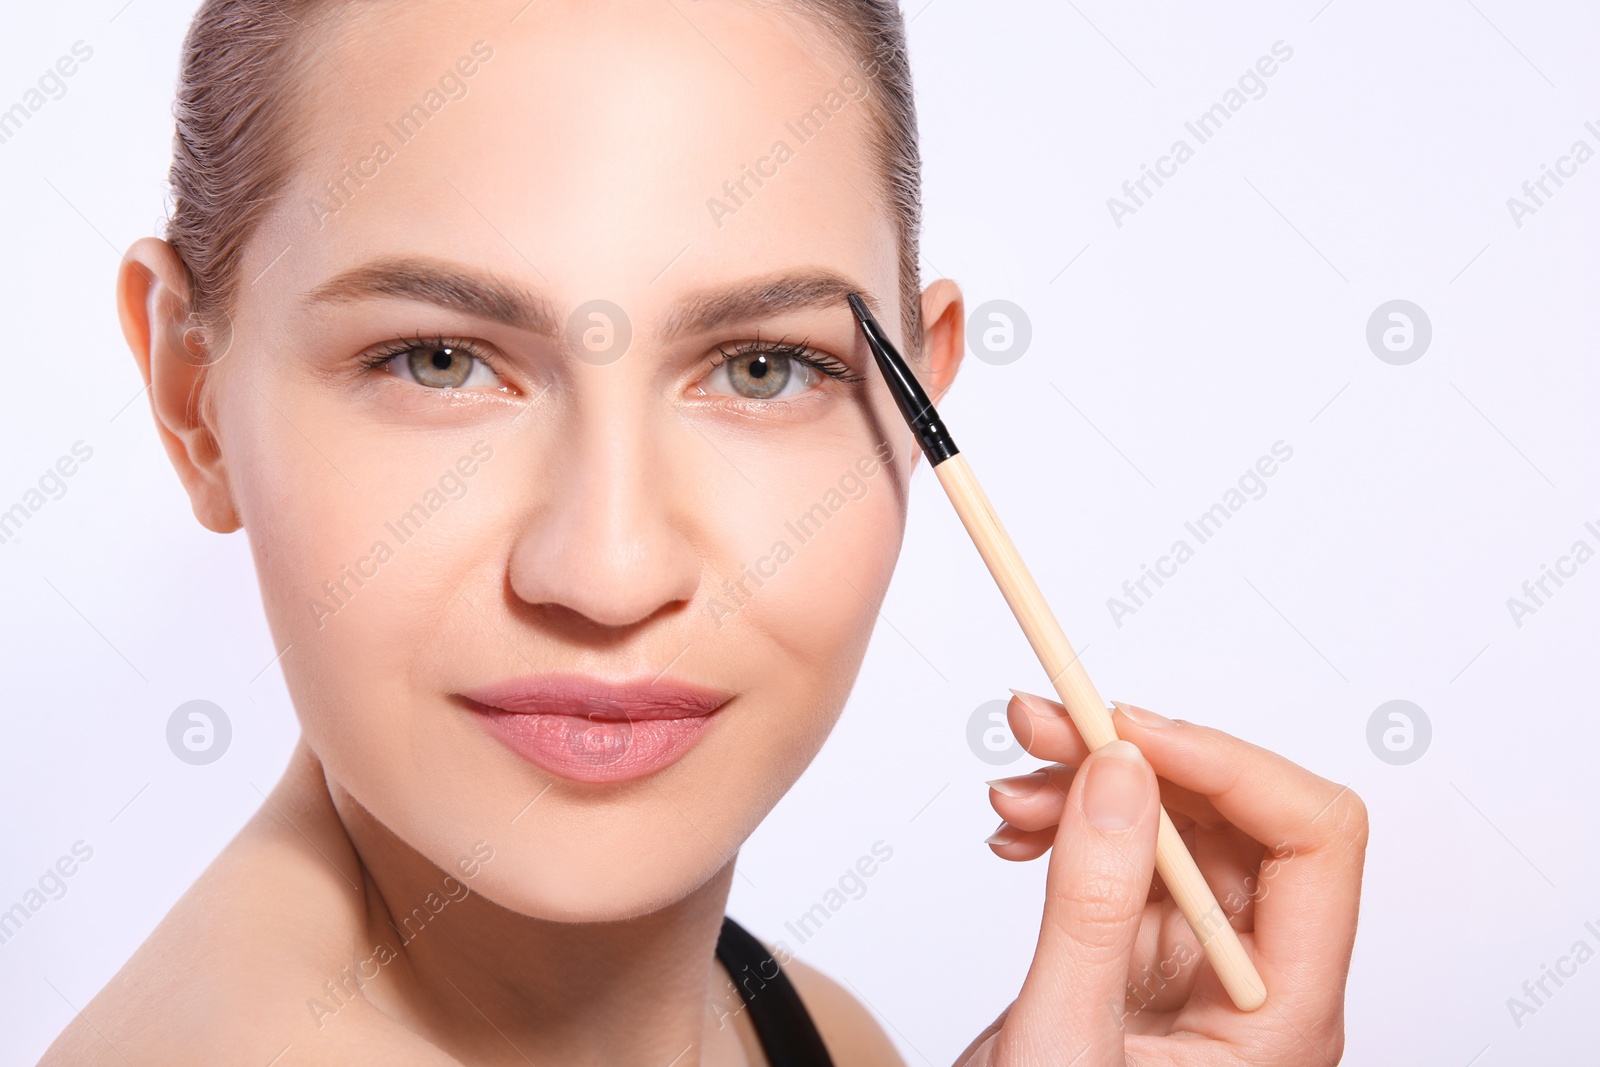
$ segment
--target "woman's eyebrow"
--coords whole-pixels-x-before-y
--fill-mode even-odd
[[[847,295],[857,292],[875,313],[882,313],[879,301],[863,286],[832,270],[816,268],[770,276],[698,294],[686,300],[667,319],[661,331],[666,338],[710,332],[724,326],[801,309],[831,307],[848,312]]]
[[[429,303],[553,338],[561,335],[561,320],[549,303],[518,286],[501,281],[491,273],[430,259],[380,259],[340,273],[311,290],[303,301],[307,307],[352,302],[379,297],[396,297]]]
[[[384,297],[418,300],[559,340],[564,332],[562,319],[550,302],[487,271],[442,261],[410,258],[385,258],[349,269],[316,286],[304,298],[306,308]],[[802,309],[830,307],[847,310],[846,296],[857,292],[875,314],[882,314],[881,302],[864,286],[829,268],[809,268],[769,275],[703,291],[684,299],[667,317],[661,331],[665,339],[710,332],[725,326]]]

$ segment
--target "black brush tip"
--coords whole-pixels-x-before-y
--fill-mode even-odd
[[[957,454],[958,450],[928,397],[908,365],[884,332],[859,295],[853,292],[848,295],[848,300],[878,365],[902,414],[916,435],[920,446],[933,466]]]

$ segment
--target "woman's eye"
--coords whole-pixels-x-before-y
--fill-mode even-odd
[[[501,384],[494,372],[482,361],[460,346],[423,345],[404,350],[391,356],[384,364],[396,376],[422,386],[435,389],[457,389],[481,386],[497,386]]]
[[[728,393],[748,399],[762,400],[785,399],[802,394],[814,386],[819,379],[818,371],[789,355],[769,352],[754,352],[729,356],[705,380],[712,391]]]

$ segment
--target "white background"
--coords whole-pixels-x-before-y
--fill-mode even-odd
[[[1587,564],[1519,627],[1505,603],[1600,521],[1596,454],[1599,160],[1589,162],[1519,228],[1505,202],[1581,138],[1600,150],[1600,91],[1592,61],[1600,17],[1589,5],[1473,0],[1128,5],[935,1],[908,9],[926,161],[926,274],[956,277],[972,301],[1012,300],[1031,318],[1032,346],[1009,366],[970,360],[943,411],[1104,694],[1238,733],[1359,791],[1375,824],[1348,1002],[1350,1063],[1478,1065],[1591,1062],[1600,962],[1589,962],[1519,1027],[1506,1002],[1600,922],[1590,788],[1597,762],[1593,667],[1600,561]],[[15,7],[0,38],[0,108],[11,105],[80,38],[95,55],[0,153],[5,351],[0,508],[11,505],[80,438],[94,456],[0,554],[4,729],[0,753],[0,910],[80,839],[95,850],[67,887],[0,949],[0,1062],[29,1063],[111,976],[249,815],[280,772],[297,732],[265,627],[244,534],[218,538],[197,525],[158,443],[112,308],[119,251],[161,225],[177,52],[193,3],[104,1]],[[881,838],[894,855],[799,953],[849,984],[881,1015],[911,1064],[945,1064],[1010,1000],[1026,968],[1037,929],[1044,864],[1006,865],[980,843],[994,825],[982,782],[1000,772],[969,749],[965,727],[976,706],[1046,682],[935,481],[920,470],[905,550],[854,698],[817,762],[743,850],[729,912],[775,939]],[[1116,626],[1105,604],[1281,438],[1294,456],[1145,606]],[[1279,39],[1294,57],[1136,213],[1115,224],[1105,201],[1158,156]],[[163,731],[173,708],[196,697],[223,705],[235,731],[224,761],[197,769],[172,758]],[[1371,312],[1395,297],[1415,301],[1432,320],[1432,346],[1409,366],[1380,362],[1365,342]],[[1432,721],[1432,746],[1410,765],[1385,764],[1367,746],[1367,719],[1389,699],[1414,700]]]

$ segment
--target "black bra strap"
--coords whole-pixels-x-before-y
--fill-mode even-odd
[[[811,1017],[787,975],[756,938],[729,917],[725,916],[716,949],[717,957],[732,978],[746,1005],[771,1067],[832,1067],[832,1060]]]

